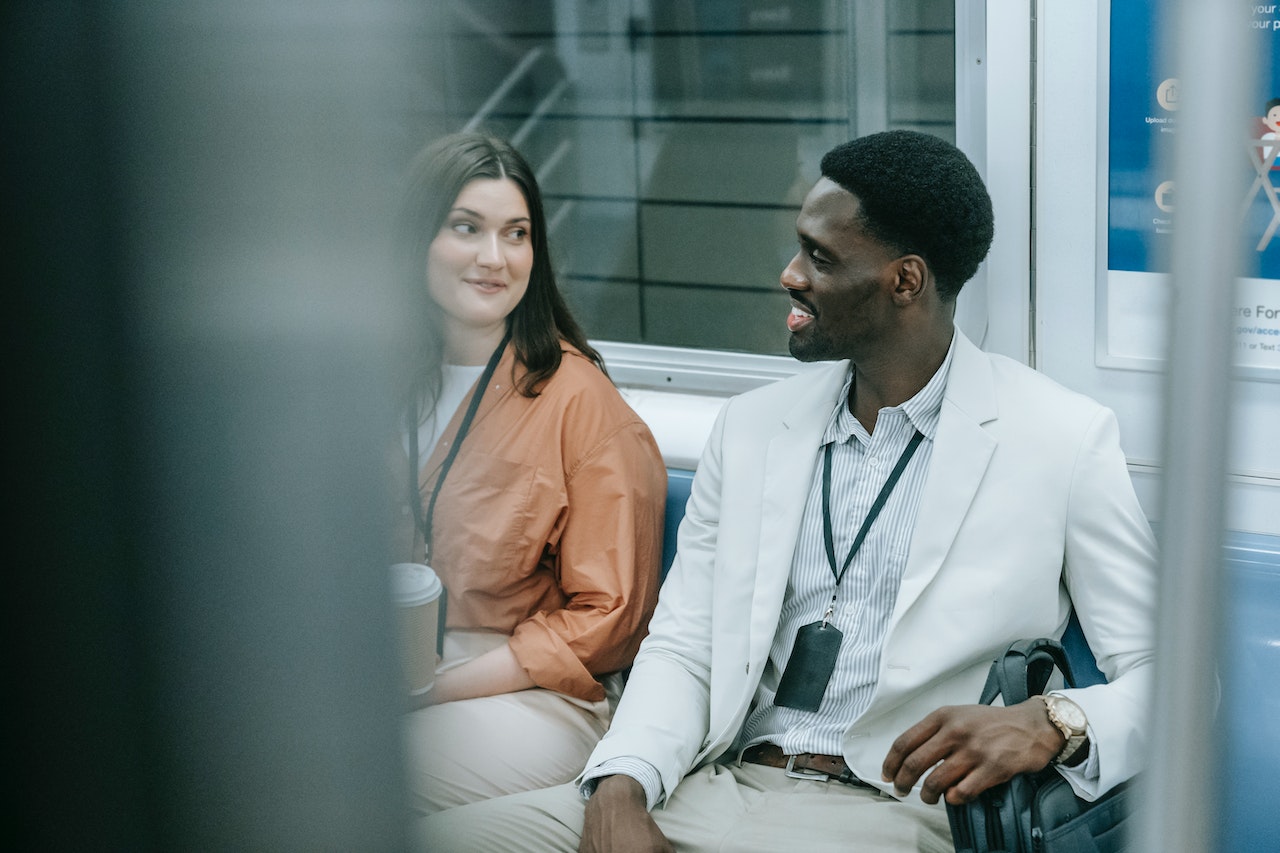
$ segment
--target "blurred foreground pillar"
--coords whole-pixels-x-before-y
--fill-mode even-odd
[[[16,816],[21,849],[240,850],[393,850],[405,847],[407,825],[399,740],[399,691],[386,585],[384,443],[393,422],[390,378],[399,311],[386,269],[386,234],[398,174],[415,146],[399,123],[410,68],[406,41],[417,29],[415,3],[212,2],[184,4],[145,0],[126,4],[11,3],[3,11],[4,219],[12,251],[4,260],[17,305],[6,321],[14,377],[9,455],[17,559],[7,560],[20,610],[8,691],[17,707]]]

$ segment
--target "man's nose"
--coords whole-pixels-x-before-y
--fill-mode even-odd
[[[781,285],[784,289],[791,290],[802,290],[807,289],[809,285],[807,280],[798,268],[798,263],[800,256],[798,251],[782,272],[780,279]]]

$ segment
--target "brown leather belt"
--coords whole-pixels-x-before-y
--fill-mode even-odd
[[[853,774],[842,756],[805,753],[789,755],[784,753],[780,747],[771,743],[762,743],[746,748],[740,761],[785,769],[787,777],[815,781],[835,781],[845,784],[863,787],[875,788]]]

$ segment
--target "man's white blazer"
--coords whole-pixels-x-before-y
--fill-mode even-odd
[[[993,657],[1016,638],[1062,635],[1073,604],[1108,684],[1069,692],[1087,713],[1101,770],[1096,784],[1077,785],[1080,794],[1093,797],[1134,774],[1142,752],[1153,643],[1155,545],[1150,528],[1134,494],[1111,411],[1010,359],[981,352],[957,330],[956,348],[904,575],[882,649],[878,683],[869,709],[848,726],[842,754],[862,780],[881,786],[881,763],[895,738],[938,706],[976,702]],[[590,758],[588,768],[616,756],[639,756],[658,768],[668,797],[686,773],[700,764],[728,758],[768,663],[800,524],[823,433],[850,366],[840,361],[734,398],[721,411],[699,464],[678,536],[678,551],[611,728]]]

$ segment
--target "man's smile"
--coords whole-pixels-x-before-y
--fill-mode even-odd
[[[811,324],[814,319],[814,314],[812,310],[797,303],[794,297],[793,298],[791,310],[787,319],[787,323],[789,330],[793,333]]]

